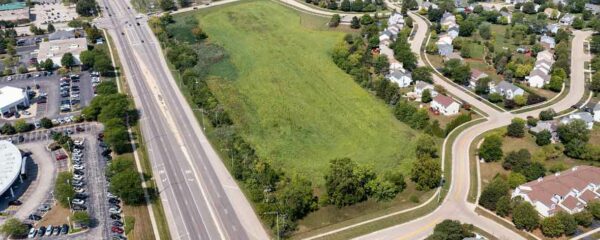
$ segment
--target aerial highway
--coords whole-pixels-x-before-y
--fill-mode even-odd
[[[153,169],[153,176],[156,182],[165,211],[172,239],[268,239],[269,237],[253,209],[203,133],[194,115],[193,111],[180,92],[173,77],[170,72],[159,44],[144,18],[140,18],[127,1],[99,0],[99,4],[103,11],[103,16],[95,20],[96,25],[107,30],[114,40],[127,82],[141,116],[140,122],[143,135]]]
[[[268,239],[269,237],[252,208],[204,135],[194,116],[193,112],[179,91],[167,65],[157,40],[144,20],[136,19],[137,14],[126,1],[99,0],[105,16],[96,21],[97,25],[107,29],[115,41],[128,83],[131,89],[136,105],[141,110],[141,127],[147,144],[154,175],[164,204],[172,237],[176,239]],[[515,117],[537,116],[539,111],[549,108],[562,111],[577,103],[584,95],[584,62],[591,57],[583,51],[583,43],[591,32],[575,31],[572,45],[570,90],[566,97],[548,107],[519,114],[500,111],[487,105],[434,74],[434,82],[443,86],[453,95],[487,115],[485,122],[471,126],[459,134],[452,146],[452,181],[447,196],[436,210],[412,221],[359,237],[359,239],[421,239],[432,233],[434,225],[445,219],[454,219],[473,224],[501,239],[524,239],[520,235],[487,218],[476,214],[474,204],[468,203],[467,198],[470,185],[469,147],[477,136],[489,130],[507,125]],[[427,22],[413,13],[408,13],[418,27],[414,38],[411,42],[413,52],[419,57],[423,42],[427,40]],[[280,0],[284,3],[321,15],[333,15],[334,13],[316,9],[288,0]],[[423,59],[419,59],[419,65],[426,65]],[[396,7],[387,1],[390,7]]]

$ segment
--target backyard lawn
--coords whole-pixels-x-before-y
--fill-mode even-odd
[[[414,155],[414,138],[418,133],[395,119],[390,108],[355,83],[352,78],[337,67],[331,59],[330,53],[335,44],[343,39],[345,33],[338,31],[327,31],[323,30],[328,19],[303,15],[271,1],[250,1],[218,8],[194,12],[202,28],[209,36],[208,41],[222,45],[229,55],[228,63],[214,66],[209,83],[211,90],[225,107],[244,138],[256,148],[258,155],[284,170],[288,176],[297,173],[308,177],[318,186],[322,186],[324,173],[328,170],[329,159],[349,157],[361,164],[369,164],[378,172],[389,169],[400,168],[408,174]],[[175,15],[176,22],[184,22],[191,14]]]

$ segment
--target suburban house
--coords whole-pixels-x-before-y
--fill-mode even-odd
[[[549,73],[552,66],[554,62],[553,55],[550,51],[546,50],[538,53],[535,65],[533,69],[530,73],[528,77],[526,77],[529,86],[538,88],[542,88],[544,85],[549,83],[551,77]]]
[[[438,49],[438,53],[443,56],[446,56],[453,52],[453,48],[452,41],[453,41],[451,37],[447,35],[442,35],[438,40],[436,43]]]
[[[389,74],[385,77],[394,83],[398,84],[398,86],[402,88],[407,87],[412,83],[412,78],[411,73],[403,69],[398,69],[394,70],[391,70]]]
[[[449,36],[453,39],[456,39],[454,38],[458,37],[459,33],[459,26],[457,25],[452,25],[448,28],[447,32],[448,36]]]
[[[598,103],[594,106],[593,111],[594,121],[596,122],[600,122],[600,102]]]
[[[397,25],[395,24],[403,26],[405,22],[403,17],[402,14],[395,12],[389,17],[388,22],[388,26]]]
[[[527,1],[525,0],[505,0],[505,3],[510,4],[514,4],[512,5],[519,3],[524,3]]]
[[[547,31],[552,32],[550,33],[556,34],[560,28],[560,25],[556,23],[551,23],[553,24],[548,24],[546,27]]]
[[[575,18],[575,16],[571,14],[568,13],[564,15],[564,16],[560,18],[559,23],[563,25],[570,26],[573,22]]]
[[[397,36],[404,26],[404,19],[402,15],[398,13],[394,13],[389,17],[388,22],[388,27],[381,32],[379,38],[380,43],[382,43],[387,46],[396,39]]]
[[[451,115],[458,114],[458,113],[460,109],[460,104],[452,99],[453,98],[440,94],[439,94],[435,97],[434,97],[431,103],[431,108],[436,111],[444,115]]]
[[[559,211],[564,211],[572,214],[582,211],[588,202],[600,198],[600,168],[589,166],[576,166],[571,169],[556,173],[521,185],[515,188],[511,196],[513,198],[519,197],[533,205],[540,215],[546,217],[551,216]]]
[[[557,10],[552,8],[547,8],[544,10],[544,14],[549,18],[552,19],[554,13],[555,14],[556,14],[554,19],[559,18],[557,17],[561,15],[560,11]]]
[[[495,86],[491,88],[490,89],[490,93],[497,93],[501,95],[507,99],[513,99],[515,96],[524,95],[524,90],[517,86],[513,84],[503,80]]]
[[[599,14],[600,12],[600,5],[599,5],[588,3],[585,4],[585,9],[590,11],[595,15]]]
[[[456,25],[456,18],[452,13],[446,12],[445,12],[442,17],[440,21],[440,23],[442,26],[442,28],[448,29],[450,26],[455,25]]]
[[[432,97],[435,97],[439,94],[434,90],[434,86],[433,85],[423,81],[417,81],[415,84],[414,88],[414,92],[416,95],[416,97],[421,98],[423,91],[427,90],[426,89],[430,91]]]
[[[591,113],[587,112],[576,112],[578,113],[573,113],[561,119],[560,122],[562,124],[568,124],[576,120],[582,120],[586,125],[587,129],[592,129],[594,124],[594,118]]]
[[[421,4],[420,9],[424,9],[429,10],[429,8],[433,9],[437,9],[439,8],[437,4],[429,2],[430,1],[425,1]]]
[[[79,56],[82,52],[87,50],[87,42],[86,38],[72,38],[70,39],[65,39],[49,41],[40,43],[37,58],[39,62],[45,61],[47,59],[51,59],[56,66],[61,66],[61,60],[63,55],[67,53],[71,53],[75,60],[75,64],[80,64]]]
[[[379,39],[380,43],[385,44],[383,45],[389,46],[393,40],[393,36],[394,37],[392,33],[386,29],[380,34]]]
[[[540,42],[543,47],[548,50],[549,49],[554,49],[556,44],[556,42],[554,38],[547,35],[543,35],[540,39]]]
[[[554,121],[539,121],[534,127],[530,127],[529,130],[532,134],[537,134],[545,130],[549,131],[551,134],[551,139],[552,143],[554,143],[558,141],[558,135],[556,131],[558,126],[558,124]]]
[[[477,86],[478,81],[483,78],[487,77],[489,76],[485,73],[476,69],[472,69],[470,78],[469,83],[469,87],[473,89]]]
[[[510,25],[511,22],[512,20],[512,14],[510,12],[502,11],[499,13],[502,15],[498,18],[503,17],[505,17]]]

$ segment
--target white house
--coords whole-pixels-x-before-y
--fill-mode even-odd
[[[540,215],[546,217],[551,216],[560,211],[565,211],[571,214],[579,212],[583,210],[588,202],[599,199],[600,181],[600,168],[589,166],[577,166],[567,170],[544,177],[521,185],[514,189],[511,195],[512,198],[519,197],[533,205]]]
[[[385,30],[380,34],[379,39],[380,43],[385,44],[383,45],[389,46],[389,45],[393,39],[392,40],[393,34],[389,31]]]
[[[566,26],[570,26],[573,22],[575,18],[575,16],[571,14],[567,13],[567,14],[560,18],[559,23]]]
[[[432,97],[435,97],[439,94],[434,90],[434,86],[433,85],[423,81],[418,81],[415,83],[414,92],[416,96],[416,97],[421,98],[423,91],[428,90],[430,91]]]
[[[594,121],[596,122],[600,122],[600,102],[596,104],[593,109]]]
[[[551,23],[553,24],[548,24],[546,27],[546,29],[550,32],[554,34],[556,34],[560,28],[560,25],[556,23]]]
[[[20,88],[13,87],[9,86],[4,87],[0,88],[0,115],[4,116],[6,114],[12,112],[17,112],[19,107],[25,107],[29,106],[29,100],[27,92]]]
[[[537,88],[541,88],[550,81],[550,77],[551,76],[539,69],[534,69],[530,74],[527,80],[529,86]]]
[[[435,110],[444,115],[451,115],[458,114],[458,113],[460,109],[460,104],[455,101],[450,97],[440,94],[439,94],[435,97],[434,97],[431,103],[431,107],[434,111]]]
[[[554,49],[556,42],[554,38],[546,35],[543,35],[540,39],[540,41],[541,45],[545,47],[545,49]]]
[[[402,88],[407,87],[412,83],[412,78],[411,73],[403,69],[398,69],[396,70],[392,70],[386,77],[391,81],[397,84],[398,84],[398,86]]]
[[[431,9],[437,9],[439,8],[437,4],[429,2],[430,1],[425,1],[421,4],[420,9],[430,10],[429,9],[431,6]]]
[[[438,40],[436,43],[436,44],[438,48],[438,53],[443,56],[446,56],[452,53],[453,52],[453,48],[452,41],[453,41],[451,37],[447,35],[442,35]]]
[[[507,99],[512,99],[517,96],[524,95],[524,90],[518,87],[511,83],[504,81],[499,82],[495,87],[491,88],[490,89],[490,93],[497,93],[501,95]]]
[[[440,24],[447,29],[448,28],[452,25],[456,25],[456,18],[452,13],[446,12],[445,12],[442,17],[440,21]]]
[[[404,16],[403,18],[402,14],[395,12],[389,17],[388,22],[388,26],[395,25],[395,24],[404,25]]]
[[[456,39],[454,38],[458,37],[459,33],[459,25],[455,24],[456,25],[452,25],[448,28],[447,32],[448,36],[449,36],[453,39]]]
[[[568,124],[576,120],[582,120],[586,125],[587,129],[592,129],[594,124],[594,118],[591,113],[587,112],[576,112],[578,113],[573,113],[561,119],[560,122],[562,124]]]

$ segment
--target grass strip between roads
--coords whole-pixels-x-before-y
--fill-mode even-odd
[[[149,160],[146,146],[139,124],[130,127],[134,138],[130,140],[134,142],[140,159],[141,167],[143,170],[143,174],[148,177],[146,180],[146,185],[150,193],[151,192],[157,192],[156,184],[152,176],[152,168]],[[170,239],[170,235],[166,217],[162,203],[162,202],[157,194],[151,203],[152,208],[154,213],[154,217],[157,225],[160,239],[166,240]],[[121,91],[131,98],[132,96],[125,77],[121,72],[122,66],[117,54],[114,54],[117,50],[114,47],[114,42],[110,35],[106,34],[106,38],[111,44],[111,50],[114,56],[115,73],[119,76],[119,81],[116,82],[120,87]],[[152,228],[152,224],[137,224],[138,230],[153,232],[152,229],[139,229],[139,227],[146,226]],[[131,100],[131,104],[133,104],[133,100]]]
[[[497,216],[496,215],[484,210],[479,206],[475,207],[475,212],[480,215],[488,218],[507,228],[525,238],[526,239],[535,240],[537,239],[523,231],[518,229],[513,225],[501,219]]]

